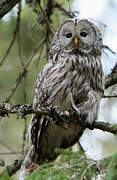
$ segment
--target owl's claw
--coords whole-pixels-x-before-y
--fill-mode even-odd
[[[65,115],[63,115],[59,117],[61,118],[56,121],[56,125],[58,125],[66,129],[68,128],[69,120],[69,118]]]
[[[60,110],[56,108],[52,108],[51,111],[52,117],[54,118],[55,124],[62,127],[66,129],[68,128],[69,120],[68,114],[63,112],[63,111]]]
[[[88,114],[89,113],[84,112],[86,113],[82,113],[81,112],[80,117],[83,121],[86,121]]]
[[[77,113],[77,111],[73,114],[73,118],[80,119],[78,120],[86,121],[86,119],[88,115],[88,113],[84,112],[86,113],[83,113],[79,111]],[[80,113],[79,114],[79,112],[80,112]]]

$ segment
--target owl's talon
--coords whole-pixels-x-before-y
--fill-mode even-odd
[[[86,113],[82,113],[81,112],[80,117],[83,121],[86,121],[86,119],[88,115],[88,113],[84,112]]]
[[[69,118],[67,112],[65,112],[65,113],[61,111],[55,107],[53,108],[51,108],[51,112],[52,116],[54,119],[55,124],[60,126],[66,129],[67,129],[69,122]]]
[[[68,128],[69,120],[69,118],[67,116],[63,115],[59,117],[61,118],[56,121],[56,125],[58,125],[66,129]]]

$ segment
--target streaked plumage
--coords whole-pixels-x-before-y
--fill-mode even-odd
[[[97,119],[98,111],[100,100],[103,94],[104,88],[104,83],[103,72],[101,62],[101,55],[102,41],[101,36],[96,26],[87,20],[86,19],[80,20],[75,20],[71,19],[65,21],[59,28],[54,37],[48,60],[48,62],[40,73],[37,79],[35,86],[34,107],[38,109],[39,108],[44,107],[51,108],[56,107],[62,111],[68,111],[71,116],[75,112],[83,114],[87,113],[86,122],[93,123]],[[32,144],[31,148],[32,148],[31,152],[26,157],[23,164],[21,173],[27,171],[29,173],[31,164],[28,168],[25,168],[28,162],[40,164],[47,161],[53,160],[59,155],[55,152],[55,148],[59,147],[62,148],[67,148],[73,145],[78,141],[84,130],[84,128],[79,125],[77,121],[75,122],[69,122],[67,129],[55,124],[55,120],[50,117],[45,116],[33,115],[29,128],[30,130],[30,136]]]

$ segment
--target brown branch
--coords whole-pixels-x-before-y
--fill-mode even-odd
[[[107,95],[105,96],[104,94],[103,98],[117,98],[117,95]]]
[[[47,109],[39,110],[35,110],[32,105],[27,104],[21,105],[18,104],[13,106],[13,105],[6,103],[2,103],[4,104],[0,104],[0,114],[1,116],[5,116],[9,114],[16,114],[20,115],[19,114],[24,116],[30,114],[37,114],[50,116],[55,118],[55,115],[53,111]],[[110,126],[110,124],[103,122],[95,122],[91,125],[88,123],[84,121],[78,119],[78,121],[75,120],[76,123],[77,121],[82,127],[92,129],[90,130],[97,129],[109,132],[113,134],[116,134],[117,132],[117,128]],[[23,160],[25,158],[24,157],[20,158],[21,159],[15,161],[12,165],[6,167],[3,173],[5,172],[6,173],[10,176],[11,176],[17,172],[20,168]],[[10,154],[18,153],[22,153],[20,152],[11,152]],[[70,117],[71,122],[73,120],[74,122],[74,119],[71,119]],[[63,119],[60,116],[61,120]],[[58,115],[59,117],[59,114]]]
[[[11,9],[20,1],[18,0],[0,0],[0,18],[1,18],[10,11],[11,11]]]
[[[7,97],[5,101],[8,102],[9,102],[13,95],[18,86],[23,78],[24,76],[25,78],[26,73],[27,75],[28,69],[29,67],[33,59],[33,58],[38,51],[42,44],[45,40],[45,38],[43,38],[35,48],[32,53],[29,57],[26,64],[25,65],[19,74],[12,88],[11,88],[9,96]]]
[[[15,151],[8,145],[0,139],[0,144],[1,144],[9,150],[13,152]]]
[[[0,65],[1,67],[7,57],[13,46],[16,38],[16,36],[19,31],[20,17],[20,11],[19,13],[20,9],[19,11],[20,8],[18,8],[18,13],[16,22],[16,26],[14,32],[13,33],[13,37],[9,45],[8,49],[7,49],[5,54],[1,61],[0,60]],[[18,2],[20,1],[22,0],[18,0]],[[8,2],[3,2],[6,3]],[[7,0],[7,1],[8,1],[9,0]],[[11,1],[11,3],[12,3],[12,2]],[[20,4],[20,3],[19,2],[19,4]]]
[[[117,82],[117,62],[111,71],[111,73],[106,77],[105,82],[105,87],[106,89],[113,85],[115,85]],[[108,46],[104,46],[113,54],[117,54],[111,50]]]
[[[7,57],[9,53],[12,48],[16,38],[17,30],[17,26],[13,33],[13,37],[6,52],[4,56],[0,62],[0,65],[1,67]]]
[[[11,155],[18,154],[22,154],[22,151],[15,151],[13,152],[0,152],[0,155]]]
[[[109,46],[105,45],[102,45],[103,50],[104,49],[107,49],[109,51],[113,54],[116,54],[116,52],[112,50]]]
[[[30,114],[35,114],[51,116],[51,117],[55,118],[55,113],[49,109],[41,109],[36,110],[32,105],[28,104],[21,105],[19,104],[13,106],[13,105],[6,103],[2,103],[4,104],[0,104],[0,114],[1,116],[5,116],[9,114],[16,114],[24,116]],[[115,128],[110,127],[110,124],[103,122],[95,122],[91,125],[88,123],[79,119],[78,118],[78,123],[82,126],[86,128],[93,129],[95,128],[98,129],[109,132],[115,134],[117,133],[117,129]],[[62,121],[62,117],[59,113],[58,116]],[[73,118],[70,118],[72,122],[73,121],[75,120],[75,122],[77,121]],[[58,113],[57,111],[56,113]]]
[[[112,73],[108,75],[108,76],[105,80],[105,89],[106,89],[112,86],[113,84],[114,86],[117,82],[117,72],[113,73]]]
[[[43,9],[40,4],[39,2],[38,4],[37,4],[39,8],[46,20],[49,30],[53,37],[54,34],[51,28],[50,23],[45,11]]]
[[[18,7],[17,17],[18,19],[19,24],[18,35],[18,47],[19,55],[22,67],[23,65],[24,67],[24,60],[22,54],[21,41],[21,33],[20,29],[21,21],[21,13],[22,3],[21,5],[22,1],[23,0],[20,0]]]
[[[22,156],[24,153],[26,141],[27,127],[28,127],[27,124],[27,118],[25,116],[24,121],[24,127],[22,139]]]
[[[12,114],[25,115],[23,116],[30,114],[38,114],[43,115],[41,114],[45,115],[49,115],[49,111],[47,110],[44,111],[40,110],[36,110],[34,109],[32,104],[27,104],[19,105],[21,104],[12,105],[8,103],[4,103],[0,104],[0,116],[4,116],[2,117],[9,115],[7,114]]]
[[[117,128],[111,127],[111,124],[103,122],[100,121],[100,122],[97,121],[96,123],[96,121],[91,125],[88,123],[81,120],[78,120],[79,124],[84,127],[87,128],[91,129],[89,130],[98,129],[104,131],[105,131],[109,132],[113,134],[117,134]]]
[[[73,18],[73,15],[65,9],[62,7],[60,3],[55,2],[53,5],[54,8],[58,8],[60,10],[67,16],[71,18]]]

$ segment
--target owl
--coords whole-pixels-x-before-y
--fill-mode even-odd
[[[68,19],[62,23],[55,34],[53,39],[52,46],[49,53],[48,62],[44,67],[40,73],[35,84],[34,100],[33,105],[37,110],[42,108],[50,108],[48,109],[56,108],[63,112],[68,112],[70,118],[75,112],[76,116],[76,121],[68,120],[67,128],[62,127],[59,123],[57,124],[54,118],[44,115],[33,115],[29,127],[29,132],[31,141],[31,145],[30,149],[25,158],[21,168],[20,176],[20,180],[34,170],[41,164],[55,159],[59,154],[54,150],[57,148],[68,148],[72,146],[77,142],[78,142],[85,128],[80,125],[77,117],[82,117],[85,113],[85,120],[83,117],[83,120],[91,124],[97,119],[99,106],[101,98],[104,92],[104,79],[102,66],[101,62],[102,40],[101,35],[97,27],[93,23],[86,19]]]

